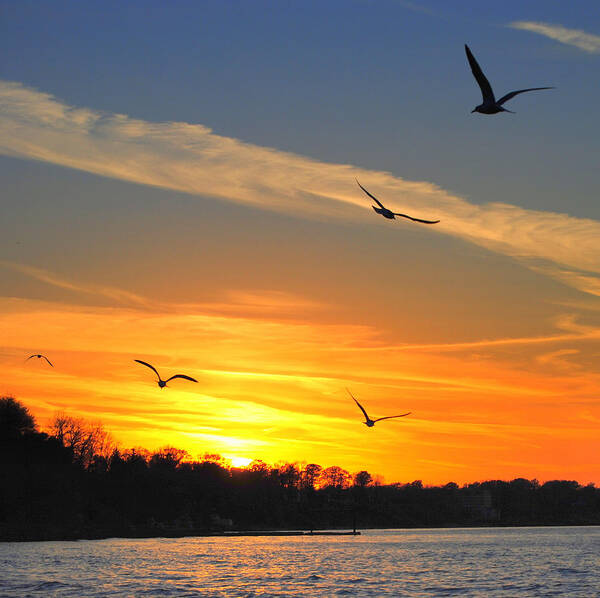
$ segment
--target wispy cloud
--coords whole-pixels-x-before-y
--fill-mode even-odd
[[[417,3],[406,0],[396,0],[397,4],[411,11],[426,14],[430,16],[439,16],[439,13],[427,7]]]
[[[93,284],[82,284],[69,281],[55,274],[39,268],[23,264],[4,261],[0,261],[0,266],[8,268],[45,283],[65,290],[98,296],[113,300],[119,303],[124,304],[133,305],[139,307],[156,307],[155,303],[146,298],[131,292],[116,287]]]
[[[266,316],[278,318],[294,318],[316,310],[327,309],[327,305],[288,292],[265,289],[257,291],[228,290],[221,301],[194,303],[170,303],[157,301],[118,287],[70,280],[44,269],[25,264],[0,260],[0,267],[7,268],[39,281],[67,291],[108,299],[116,304],[139,309],[177,313],[207,313],[231,316],[256,317]]]
[[[588,53],[600,53],[600,36],[588,33],[584,31],[576,29],[570,29],[563,26],[540,22],[524,21],[517,21],[510,24],[512,28],[524,30],[543,35],[561,43],[574,46]]]
[[[574,367],[580,368],[579,364],[575,366],[564,357],[576,355],[580,352],[576,349],[561,349],[559,350],[539,355],[535,358],[537,362],[543,365],[549,365],[556,369],[557,368],[569,370],[574,369]]]
[[[429,182],[407,180],[385,172],[364,170],[350,165],[328,163],[214,134],[206,126],[175,122],[152,123],[117,114],[105,114],[89,109],[73,108],[48,95],[12,82],[0,82],[0,154],[40,160],[100,175],[202,196],[211,196],[256,207],[307,217],[363,220],[370,204],[354,183],[355,176],[396,210],[415,213],[424,217],[441,217],[441,223],[423,230],[430,234],[448,234],[515,258],[531,258],[560,266],[560,279],[585,291],[595,286],[584,282],[600,273],[600,222],[556,213],[528,210],[513,205],[496,203],[475,205]],[[578,272],[576,277],[565,275],[570,269]],[[381,223],[371,218],[375,226]]]
[[[350,352],[360,350],[380,353],[389,352],[406,351],[445,352],[456,352],[469,351],[473,349],[523,345],[553,344],[568,341],[600,340],[600,330],[596,328],[592,328],[580,333],[555,334],[543,336],[519,337],[512,337],[462,342],[415,344],[389,345],[370,347],[347,347],[339,349]]]
[[[551,264],[543,265],[530,265],[531,269],[547,275],[559,280],[565,284],[591,295],[600,296],[600,276],[595,273],[587,271],[580,271],[574,268],[570,270],[558,267]]]
[[[24,264],[0,260],[0,266],[11,269],[34,279],[64,290],[110,299],[117,305],[159,313],[214,316],[230,318],[268,318],[273,321],[297,318],[299,314],[326,310],[331,307],[288,292],[267,290],[263,291],[228,291],[223,301],[196,303],[175,303],[159,302],[117,287],[68,280],[50,271]],[[374,329],[362,339],[360,345],[342,344],[336,350],[341,353],[395,354],[399,352],[430,352],[434,353],[467,352],[476,349],[490,349],[508,346],[553,344],[572,341],[600,340],[600,329],[594,326],[586,326],[578,323],[573,315],[561,315],[555,322],[555,328],[564,332],[539,336],[495,338],[460,342],[434,343],[381,344],[379,335]],[[238,372],[239,375],[257,375],[256,373]],[[224,372],[233,376],[235,372]]]

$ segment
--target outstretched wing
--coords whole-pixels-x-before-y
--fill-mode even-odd
[[[514,97],[519,94],[526,92],[537,90],[554,89],[554,87],[542,87],[538,88],[531,88],[514,91],[510,92],[498,100],[496,104],[501,105]]]
[[[54,367],[52,363],[50,361],[46,356],[42,355],[41,357],[43,357],[47,362],[50,366]]]
[[[32,358],[37,357],[37,355],[35,354],[30,355],[28,358],[27,357],[25,361],[27,361]]]
[[[395,216],[400,216],[408,219],[412,221],[428,224],[433,224],[441,222],[438,220],[433,221],[415,218],[401,213],[394,213]]]
[[[193,378],[186,375],[178,374],[176,375],[174,375],[167,379],[166,382],[167,382],[173,379],[180,378],[188,380],[194,382],[198,382],[197,380]]]
[[[141,360],[135,359],[134,361],[146,366],[147,367],[154,371],[159,381],[161,380],[160,376],[156,369],[150,364]]]
[[[375,420],[374,421],[376,422],[381,421],[387,419],[403,417],[411,414],[413,412],[409,412],[404,414],[391,416],[382,417]]]
[[[362,406],[356,399],[349,390],[349,389],[346,388],[347,391],[351,397],[355,402],[363,413],[367,421],[370,419],[364,408]]]
[[[378,204],[381,208],[386,209],[380,201],[369,192],[359,183],[357,179],[355,179],[358,185],[363,191],[365,193]]]
[[[469,64],[471,68],[473,76],[474,76],[481,90],[483,101],[485,103],[494,103],[495,99],[493,91],[489,82],[483,73],[479,65],[467,45],[465,43],[465,49]]]

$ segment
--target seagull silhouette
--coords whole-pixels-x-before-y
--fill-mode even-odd
[[[141,360],[135,359],[134,361],[139,363],[149,368],[154,371],[158,379],[157,382],[158,386],[162,389],[166,386],[168,382],[174,379],[179,378],[185,379],[194,382],[199,382],[193,378],[186,375],[181,374],[177,374],[172,376],[166,380],[162,380],[157,370],[150,364]]]
[[[471,112],[478,112],[484,114],[495,114],[501,112],[513,112],[502,107],[503,104],[517,95],[526,92],[537,90],[554,89],[554,87],[546,87],[530,88],[513,91],[508,93],[498,100],[496,100],[493,91],[489,82],[483,73],[479,65],[467,45],[465,43],[465,51],[473,74],[481,90],[482,94],[483,103],[475,107]]]
[[[415,218],[401,213],[395,213],[388,209],[375,197],[369,192],[355,179],[358,185],[362,190],[366,194],[377,203],[380,207],[371,206],[375,212],[380,214],[389,219],[395,219],[395,216],[403,217],[413,221],[428,224],[434,224],[440,222],[439,220],[433,221]]]
[[[373,420],[369,417],[366,411],[360,403],[356,399],[352,394],[349,389],[346,388],[347,391],[358,406],[361,410],[365,417],[366,422],[362,422],[368,427],[374,427],[375,423],[382,420],[403,417],[411,414],[411,411],[400,415],[389,416],[383,417]]]
[[[47,362],[50,366],[54,367],[53,365],[48,358],[41,354],[32,354],[32,355],[28,357],[25,361],[27,361],[30,359],[35,357],[36,358],[40,359],[42,358],[47,361]]]

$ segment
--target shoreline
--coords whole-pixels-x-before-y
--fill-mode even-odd
[[[586,527],[600,527],[598,523],[557,523],[553,524],[475,525],[455,525],[441,526],[392,528],[384,527],[374,527],[351,530],[344,529],[336,530],[255,530],[225,531],[195,530],[153,530],[130,532],[85,533],[78,535],[58,535],[47,537],[24,537],[0,538],[0,543],[53,542],[69,542],[120,539],[132,540],[139,539],[168,539],[214,537],[219,538],[254,537],[301,537],[324,536],[359,536],[368,531],[395,530],[399,531],[438,530],[497,529]]]

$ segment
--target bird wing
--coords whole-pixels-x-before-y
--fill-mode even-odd
[[[346,388],[347,391],[351,397],[362,411],[367,421],[370,419],[367,413],[360,403],[359,403],[349,390],[349,389]]]
[[[525,92],[537,90],[554,89],[554,87],[542,87],[538,88],[531,88],[514,91],[510,92],[498,100],[496,104],[501,105],[512,98],[517,95]]]
[[[146,366],[147,367],[154,371],[159,381],[161,380],[161,378],[157,370],[150,364],[141,360],[135,359],[134,361]]]
[[[54,367],[52,363],[50,361],[46,356],[42,355],[42,356],[47,362],[50,366]]]
[[[387,419],[403,417],[411,414],[413,412],[409,412],[404,414],[391,416],[382,417],[375,420],[373,421],[376,422]]]
[[[396,216],[400,216],[408,219],[413,221],[428,224],[433,224],[441,222],[438,220],[433,221],[415,218],[401,213],[392,213]]]
[[[466,44],[465,45],[465,51],[473,74],[481,90],[482,96],[484,103],[488,103],[489,102],[494,103],[495,99],[493,91],[489,82],[483,73],[475,58]]]
[[[37,357],[37,355],[33,354],[34,355],[30,355],[28,358],[27,357],[25,361],[27,361],[32,358]]]
[[[197,380],[193,378],[186,375],[178,374],[176,374],[167,379],[165,382],[167,382],[173,379],[177,378],[181,378],[194,382],[198,382]]]
[[[355,179],[359,187],[371,198],[378,204],[381,208],[386,209],[380,201],[370,193],[359,183],[357,179]]]

